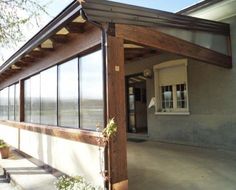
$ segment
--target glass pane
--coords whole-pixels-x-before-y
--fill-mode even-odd
[[[9,120],[15,120],[15,114],[14,112],[15,108],[14,103],[15,105],[15,85],[13,85],[9,87]]]
[[[38,75],[40,74],[36,75],[32,77],[31,78],[31,123],[40,123],[40,75]]]
[[[31,110],[30,112],[31,108],[31,92],[30,79],[28,79],[24,81],[24,109],[25,113],[24,114],[24,118],[25,122],[31,122],[30,115],[31,117]]]
[[[58,67],[58,124],[59,126],[70,127],[78,127],[78,59],[75,59],[63,64]]]
[[[173,108],[173,93],[172,86],[163,86],[161,87],[162,91],[162,108],[164,109],[168,108],[167,109]]]
[[[8,120],[8,88],[4,88],[6,89],[1,90],[1,107],[0,112],[1,110],[0,116],[1,114],[1,119],[6,120]]]
[[[177,85],[176,85],[177,101],[177,108],[187,108],[187,97],[186,84],[179,84]]]
[[[19,105],[20,91],[19,83],[18,82],[15,86],[15,120],[18,121],[19,121]]]
[[[1,95],[2,91],[0,89],[0,119],[2,119],[3,115],[3,111],[2,100],[2,96]]]
[[[101,127],[102,126],[104,125],[103,116],[104,118],[103,105],[103,71],[102,54],[102,50],[95,52],[84,57],[80,58],[79,64],[80,87],[80,122],[81,128],[86,129],[96,130],[96,126],[98,123]]]
[[[41,122],[42,124],[51,125],[57,125],[57,68],[55,65],[55,67],[48,69],[42,72],[40,76],[41,78]]]

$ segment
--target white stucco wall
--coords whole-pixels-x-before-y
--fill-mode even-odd
[[[0,138],[4,139],[8,143],[29,155],[69,175],[75,176],[76,175],[84,176],[90,182],[95,185],[103,187],[104,185],[104,180],[100,173],[100,172],[104,167],[103,159],[104,161],[103,147],[100,152],[98,146],[97,146],[60,138],[38,133],[20,129],[15,128],[0,124]]]

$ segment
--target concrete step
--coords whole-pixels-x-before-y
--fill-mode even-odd
[[[18,190],[56,190],[55,186],[54,184],[57,178],[46,168],[46,169],[41,166],[36,165],[27,159],[23,157],[18,153],[14,151],[12,151],[13,156],[12,154],[9,159],[4,159],[0,160],[0,167],[2,167],[4,171],[6,180],[10,181],[13,186]]]

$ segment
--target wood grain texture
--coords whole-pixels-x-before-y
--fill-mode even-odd
[[[54,126],[50,126],[33,124],[25,123],[21,122],[7,121],[0,121],[0,124],[3,125],[16,128],[25,130],[38,133],[61,138],[74,141],[85,143],[87,144],[104,146],[104,144],[101,138],[101,134],[97,132],[89,131],[85,131],[78,129],[71,129],[58,127]]]
[[[156,48],[160,50],[165,51],[201,61],[222,67],[228,68],[232,68],[232,57],[217,52],[195,44],[189,42],[175,37],[164,33],[152,28],[132,26],[130,25],[116,24],[116,36],[133,42],[151,47]]]
[[[110,141],[108,153],[109,157],[109,172],[111,179],[110,189],[112,188],[112,184],[115,184],[125,180],[127,180],[127,159],[126,128],[125,93],[124,55],[123,39],[118,38],[110,36],[108,36],[107,43],[107,114],[107,118],[110,119],[114,117],[116,122],[118,126],[118,131],[115,137]]]
[[[71,34],[70,39],[67,43],[58,45],[55,49],[56,50],[52,51],[40,59],[35,60],[35,62],[33,62],[27,65],[27,67],[19,71],[10,77],[10,76],[5,79],[5,80],[0,82],[0,89],[1,89],[16,82],[20,79],[23,79],[28,77],[39,72],[52,66],[67,60],[73,57],[78,56],[99,45],[100,45],[101,41],[101,33],[100,29],[94,27],[89,29],[86,33],[75,34]]]

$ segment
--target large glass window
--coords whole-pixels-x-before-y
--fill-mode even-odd
[[[24,81],[24,118],[25,122],[31,122],[31,90],[30,79],[28,79]]]
[[[103,68],[102,55],[102,51],[98,51],[80,58],[79,63],[79,67],[80,89],[80,124],[81,128],[94,130],[96,129],[96,125],[101,125],[102,127],[104,122],[103,119],[104,112],[103,109]]]
[[[40,76],[39,74],[34,76],[30,79],[31,81],[31,85],[30,83],[31,87],[31,122],[34,123],[40,123]]]
[[[13,85],[9,87],[9,120],[15,120],[15,85]]]
[[[102,51],[100,50],[80,58],[76,58],[59,65],[53,67],[39,73],[24,81],[25,122],[34,123],[38,123],[48,125],[56,125],[64,127],[71,127],[92,130],[96,130],[97,125],[104,126],[104,120],[103,77],[103,70]],[[16,85],[15,92],[15,105],[14,109],[15,113],[15,117],[19,118],[19,84]]]
[[[18,82],[15,86],[15,120],[18,121],[19,121],[19,105],[20,93],[20,89],[19,84]]]
[[[2,91],[1,89],[1,115],[2,115],[1,119],[6,120],[8,120],[8,86],[6,89],[5,87]]]
[[[58,124],[59,126],[70,127],[78,127],[78,60],[77,58],[72,60],[58,66]]]
[[[57,125],[57,68],[56,66],[41,72],[41,122],[42,124],[51,125]]]

